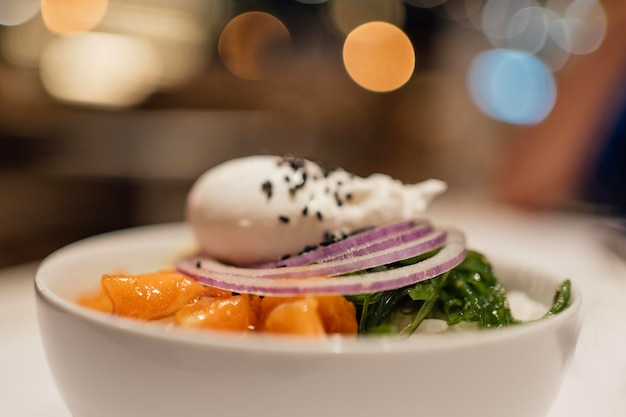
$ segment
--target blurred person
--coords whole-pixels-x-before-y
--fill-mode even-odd
[[[532,126],[515,128],[513,142],[500,162],[496,184],[496,196],[506,202],[534,209],[557,207],[577,201],[588,202],[604,212],[613,215],[626,215],[626,0],[613,0],[604,2],[607,19],[607,33],[602,45],[593,53],[573,58],[565,68],[557,74],[557,99],[552,112],[542,123]]]

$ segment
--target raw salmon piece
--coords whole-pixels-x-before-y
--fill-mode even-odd
[[[301,299],[283,303],[280,304],[271,310],[268,315],[263,326],[263,330],[270,333],[291,334],[314,336],[324,336],[325,332],[323,324],[317,310],[319,302],[315,297],[306,297]]]
[[[183,327],[212,329],[217,330],[244,331],[253,330],[256,325],[257,320],[256,315],[251,306],[249,297],[246,295],[238,295],[227,297],[201,298],[195,302],[190,303],[179,310],[175,315],[175,323]]]
[[[158,272],[136,275],[103,275],[101,282],[104,291],[112,301],[114,314],[121,316],[147,320],[153,320],[163,318],[171,315],[190,302],[204,295],[205,287],[196,281],[176,271],[162,271]]]

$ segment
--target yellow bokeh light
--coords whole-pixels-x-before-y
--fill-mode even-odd
[[[218,50],[220,58],[227,69],[240,78],[255,80],[265,78],[273,72],[291,49],[291,36],[285,25],[278,19],[270,14],[255,11],[241,14],[232,19],[223,30],[218,43]]]
[[[41,9],[42,18],[47,28],[51,31],[58,34],[68,34],[84,32],[91,30],[101,21],[105,14],[108,7],[108,0],[42,0]]]
[[[388,92],[399,88],[409,80],[415,68],[415,53],[411,42],[407,35],[396,26],[385,22],[376,21],[363,24],[352,31],[346,38],[343,49],[343,58],[345,67],[348,73],[355,82],[366,89],[377,92]]]
[[[139,103],[156,90],[162,74],[161,60],[150,43],[135,37],[94,32],[89,32],[70,36],[57,37],[47,45],[41,57],[40,68],[40,75],[43,86],[50,95],[62,101],[100,107],[130,107]]]

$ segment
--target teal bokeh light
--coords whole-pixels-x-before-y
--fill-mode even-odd
[[[554,105],[556,97],[556,87],[553,75],[548,67],[539,59],[533,55],[522,51],[503,49],[494,49],[483,52],[476,56],[470,66],[467,79],[469,92],[475,104],[486,114],[495,119],[514,124],[535,124],[541,122],[550,112]]]

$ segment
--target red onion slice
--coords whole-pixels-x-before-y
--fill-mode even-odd
[[[405,233],[411,233],[416,237],[422,236],[432,231],[432,226],[426,222],[407,221],[388,225],[376,227],[347,237],[347,238],[325,246],[319,246],[315,249],[280,261],[267,263],[254,266],[256,268],[275,268],[306,265],[312,263],[321,261],[337,255],[357,246],[366,245],[378,240]]]
[[[400,288],[433,278],[455,267],[462,262],[465,256],[465,239],[463,234],[457,231],[447,231],[448,239],[446,245],[435,255],[427,259],[414,264],[384,271],[345,276],[322,276],[306,278],[285,278],[269,279],[251,275],[215,274],[207,274],[205,269],[196,268],[192,263],[193,259],[184,260],[178,266],[179,270],[206,285],[237,292],[273,296],[283,296],[313,294],[333,294],[352,295],[376,292]]]
[[[353,247],[341,253],[321,259],[317,262],[335,262],[357,256],[364,256],[374,252],[381,251],[411,242],[435,232],[430,225],[421,225],[377,240]]]
[[[194,257],[181,261],[178,267],[184,272],[193,271],[216,278],[220,277],[237,276],[251,277],[267,279],[302,278],[340,275],[388,264],[424,254],[440,247],[446,243],[447,235],[445,231],[438,230],[414,240],[398,245],[388,242],[388,244],[368,251],[366,247],[359,256],[352,255],[349,250],[341,258],[331,262],[301,266],[267,269],[237,267],[223,264],[211,258]]]

